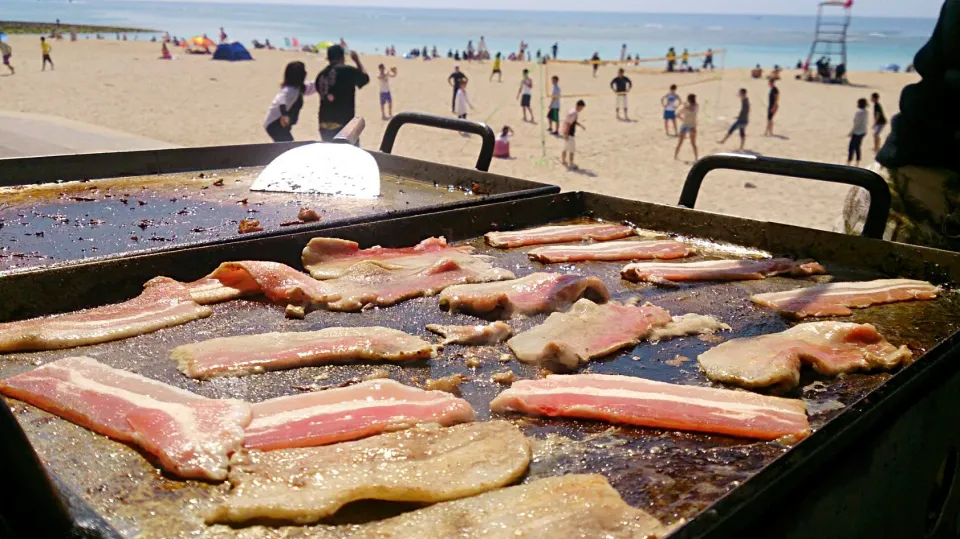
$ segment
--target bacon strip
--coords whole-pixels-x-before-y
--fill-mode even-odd
[[[460,326],[429,324],[426,329],[443,337],[442,345],[453,344],[480,346],[495,345],[505,340],[511,336],[512,330],[509,325],[501,321],[497,321],[487,325]]]
[[[627,376],[613,375],[585,374],[581,375],[550,375],[543,379],[518,381],[491,402],[491,410],[495,412],[517,411],[529,414],[589,419],[647,427],[714,433],[763,440],[783,438],[802,439],[810,433],[804,402],[798,399],[787,399],[740,391],[670,384]]]
[[[540,364],[553,368],[572,370],[591,359],[609,355],[625,347],[635,345],[650,334],[654,328],[665,326],[672,321],[670,314],[662,308],[654,306],[633,307],[612,303],[599,305],[582,298],[566,313],[552,313],[544,323],[512,338],[506,343],[521,362]]]
[[[785,316],[800,319],[810,316],[816,317],[829,316],[847,316],[852,314],[851,308],[865,308],[873,305],[915,300],[933,300],[941,293],[941,289],[925,281],[902,279],[890,279],[861,282],[852,282],[832,283],[782,292],[758,294],[750,297],[751,301],[757,304],[774,310]]]
[[[0,353],[71,348],[123,339],[182,324],[211,315],[211,310],[194,302],[186,288],[171,279],[156,279],[139,296],[125,302],[70,313],[0,324]]]
[[[729,383],[749,388],[776,386],[791,388],[798,386],[802,362],[808,364],[820,373],[833,376],[862,370],[889,369],[912,362],[912,354],[906,346],[896,347],[888,343],[873,325],[826,321],[802,324],[780,333],[731,340],[707,351],[697,358],[707,377],[712,381]]]
[[[581,298],[586,298],[598,303],[606,302],[609,298],[609,291],[599,278],[546,273],[534,273],[519,279],[490,283],[451,286],[443,291],[439,298],[440,306],[448,309],[452,312],[459,311],[482,316],[493,314],[505,319],[511,318],[514,314],[529,315],[559,311],[566,308]]]
[[[111,438],[137,445],[157,458],[162,468],[181,477],[217,480],[223,480],[227,477],[228,455],[240,447],[244,436],[244,427],[251,421],[251,406],[243,401],[209,399],[136,374],[106,366],[89,357],[71,357],[54,362],[25,373],[0,381],[0,393],[26,402]]]
[[[323,280],[343,277],[353,265],[365,261],[376,261],[385,262],[389,261],[391,265],[406,266],[422,266],[429,259],[428,265],[442,257],[459,259],[470,254],[472,250],[470,246],[448,247],[444,237],[430,237],[413,247],[399,248],[385,248],[377,246],[361,250],[356,242],[332,238],[312,238],[304,249],[302,255],[302,263],[313,278]]]
[[[512,248],[526,246],[591,240],[598,241],[606,241],[624,238],[635,234],[635,229],[623,225],[598,223],[595,224],[549,226],[510,232],[490,232],[485,235],[486,242],[493,247],[502,248]]]
[[[401,331],[382,327],[368,327],[352,328],[336,327],[309,332],[272,333],[219,338],[176,347],[170,357],[178,362],[180,371],[192,378],[203,380],[221,376],[244,376],[272,370],[280,370],[306,366],[364,360],[404,361],[433,358],[437,352],[430,343]]]
[[[194,282],[184,283],[196,303],[205,304],[217,303],[251,295],[262,294],[275,303],[283,305],[315,306],[324,304],[331,299],[331,295],[322,283],[291,267],[277,262],[259,261],[224,262],[207,276]],[[157,279],[147,282],[147,287],[151,286]]]
[[[621,274],[624,279],[635,282],[642,281],[665,284],[671,284],[682,281],[725,280],[757,280],[781,274],[789,274],[793,276],[805,276],[825,273],[825,268],[816,262],[801,263],[783,257],[763,260],[715,260],[681,263],[640,262],[627,265],[622,269]]]
[[[619,261],[653,259],[673,259],[687,257],[696,253],[695,249],[690,245],[672,240],[656,240],[652,241],[615,241],[591,244],[565,245],[548,246],[536,248],[528,252],[528,258],[543,263],[554,263],[592,261]]]
[[[346,387],[272,399],[253,405],[253,419],[246,431],[244,447],[265,450],[322,445],[365,437],[383,432],[405,429],[419,423],[435,422],[445,426],[472,421],[474,416],[473,409],[468,402],[441,391],[426,391],[383,378]]]

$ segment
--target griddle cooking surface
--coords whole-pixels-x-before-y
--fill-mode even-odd
[[[248,189],[263,167],[234,169],[98,180],[26,187],[0,188],[0,270],[46,265],[50,263],[237,236],[239,220],[256,218],[265,230],[292,229],[298,225],[280,225],[296,222],[299,207],[314,208],[325,222],[459,201],[474,195],[451,188],[384,175],[381,181],[381,196],[375,199],[359,199],[353,197],[252,192]]]
[[[208,338],[273,331],[301,331],[333,326],[386,326],[406,331],[435,342],[439,339],[424,329],[427,323],[474,324],[477,318],[441,312],[435,296],[363,313],[313,312],[303,320],[285,320],[281,308],[258,301],[241,300],[213,306],[213,317],[119,342],[62,351],[6,355],[0,362],[0,376],[7,377],[53,360],[74,355],[88,355],[114,367],[126,369],[210,397],[231,397],[255,401],[319,388],[334,387],[385,368],[391,378],[410,384],[459,372],[470,378],[460,386],[464,397],[474,406],[481,421],[490,417],[489,402],[504,387],[490,381],[491,375],[511,369],[521,378],[537,378],[537,369],[516,362],[505,345],[477,348],[449,345],[436,360],[404,366],[375,364],[311,367],[240,378],[196,382],[180,374],[167,354],[175,346]],[[616,426],[595,422],[510,416],[536,441],[534,461],[527,479],[578,472],[604,473],[629,503],[649,511],[667,523],[694,516],[790,448],[771,442],[758,442],[731,437]],[[16,401],[9,401],[43,460],[124,535],[168,536],[235,532],[227,526],[205,526],[201,515],[228,491],[227,484],[215,485],[166,478],[135,450]],[[716,338],[687,337],[653,345],[648,343],[585,366],[580,372],[626,374],[675,383],[710,385],[697,370],[695,357],[719,340],[780,331],[790,326],[777,315],[749,304],[748,295],[811,285],[825,277],[803,279],[773,278],[761,281],[692,284],[675,290],[625,282],[618,277],[623,263],[611,262],[545,265],[527,260],[525,248],[504,251],[487,248],[479,239],[472,242],[480,254],[493,255],[495,264],[522,276],[539,270],[599,276],[618,301],[639,297],[670,310],[675,315],[691,312],[714,315],[734,328]],[[844,321],[871,322],[895,344],[905,343],[922,353],[960,328],[960,301],[954,292],[934,301],[903,303],[858,310]],[[806,399],[813,429],[817,429],[846,406],[882,384],[891,374],[858,374],[829,379],[805,371],[800,388],[787,395]],[[882,276],[827,267],[834,280],[865,280]],[[542,322],[545,315],[509,321],[516,333]],[[472,355],[482,360],[480,368],[467,368],[464,361]],[[248,528],[243,533],[255,536],[272,533],[270,529]]]

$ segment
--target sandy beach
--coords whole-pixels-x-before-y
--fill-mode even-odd
[[[766,116],[767,80],[752,80],[744,69],[684,74],[653,73],[651,64],[644,70],[627,68],[635,87],[629,96],[631,123],[615,120],[615,98],[608,85],[617,72],[614,66],[601,67],[596,78],[583,65],[550,65],[550,75],[558,75],[564,95],[583,96],[588,105],[580,118],[586,129],[577,133],[579,172],[568,171],[560,165],[561,139],[546,134],[546,122],[540,110],[541,66],[516,62],[503,62],[503,83],[489,82],[491,63],[460,63],[470,80],[468,94],[475,108],[468,118],[485,122],[498,131],[507,124],[517,132],[512,142],[513,160],[494,160],[492,172],[556,184],[568,190],[584,190],[674,205],[693,158],[688,144],[681,152],[681,161],[672,160],[676,139],[664,135],[659,100],[673,82],[683,97],[694,92],[702,104],[698,139],[701,155],[737,149],[736,137],[723,146],[717,143],[739,110],[736,91],[746,87],[753,107],[746,148],[756,154],[838,163],[845,163],[847,139],[857,99],[879,91],[888,117],[896,113],[901,88],[919,79],[915,74],[851,72],[851,86],[830,86],[793,80],[794,71],[785,71],[781,83],[781,110],[777,117],[776,137],[762,137]],[[16,75],[0,74],[0,111],[50,115],[178,145],[190,146],[269,142],[261,123],[288,61],[305,61],[311,79],[327,64],[324,56],[299,52],[251,50],[257,61],[230,63],[175,52],[175,61],[161,61],[159,43],[82,40],[53,42],[56,71],[41,72],[39,36],[11,36]],[[701,194],[698,209],[830,230],[839,213],[846,187],[806,181],[732,173],[711,173]],[[446,80],[453,68],[454,60],[421,61],[363,55],[363,64],[373,75],[379,63],[397,67],[400,75],[391,81],[395,111],[417,111],[449,115],[452,91]],[[401,132],[395,153],[467,167],[473,166],[479,147],[478,138],[411,126]],[[376,149],[386,123],[380,116],[377,85],[375,81],[357,93],[358,113],[367,119],[362,146]],[[530,68],[534,76],[536,125],[522,122],[517,92],[523,68]],[[317,139],[317,97],[309,97],[293,134],[298,140]],[[873,161],[872,141],[864,141],[864,167]],[[564,98],[563,112],[574,105],[576,97]]]

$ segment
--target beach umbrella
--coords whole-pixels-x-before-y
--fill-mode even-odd
[[[188,46],[192,46],[201,48],[210,47],[215,47],[216,45],[212,40],[206,37],[202,36],[196,36],[191,38],[187,42]]]
[[[331,41],[322,41],[316,45],[315,50],[318,51],[322,50],[326,50],[332,46],[336,44],[335,43]]]

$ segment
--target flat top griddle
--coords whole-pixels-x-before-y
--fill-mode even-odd
[[[404,383],[422,384],[424,380],[461,372],[470,379],[459,387],[482,421],[489,417],[489,401],[503,388],[489,378],[510,368],[520,378],[538,377],[537,369],[516,362],[505,345],[477,348],[449,345],[437,359],[407,366],[371,364],[311,367],[241,378],[198,382],[181,375],[167,355],[177,345],[213,337],[273,331],[300,331],[332,326],[383,325],[436,340],[423,327],[428,323],[476,323],[477,318],[441,312],[434,296],[362,313],[313,312],[303,320],[284,320],[282,309],[255,299],[216,305],[210,318],[124,341],[63,351],[5,355],[0,362],[0,377],[10,376],[65,356],[82,355],[211,397],[233,397],[252,401],[342,385],[381,371]],[[536,442],[535,457],[528,478],[579,472],[603,473],[630,504],[646,509],[666,523],[695,517],[789,450],[788,446],[729,437],[618,426],[595,422],[509,416]],[[761,281],[695,284],[674,290],[622,281],[618,275],[623,263],[594,262],[545,266],[527,259],[524,248],[505,251],[487,248],[475,234],[504,224],[514,215],[513,229],[539,224],[555,216],[572,212],[626,220],[652,227],[659,211],[695,218],[690,224],[674,221],[678,230],[690,230],[709,220],[714,227],[740,222],[737,234],[751,234],[747,221],[600,197],[577,201],[578,193],[498,205],[494,211],[470,209],[346,228],[329,235],[371,243],[369,238],[397,230],[388,246],[400,246],[428,236],[422,229],[462,239],[519,276],[541,270],[599,276],[617,301],[639,297],[679,314],[690,312],[713,315],[733,326],[721,339],[781,331],[791,324],[769,311],[752,306],[747,298],[754,293],[784,290],[821,281],[822,277],[804,279],[774,278]],[[224,496],[229,487],[167,478],[132,449],[22,403],[8,401],[45,464],[124,535],[171,536],[235,534],[337,533],[326,524],[311,528],[233,528],[203,524],[202,513]],[[861,310],[843,320],[873,323],[891,342],[910,345],[919,356],[960,329],[960,297],[950,291],[937,301],[894,304]],[[626,374],[675,383],[709,385],[697,371],[695,357],[718,339],[687,337],[653,345],[648,343],[585,366],[581,372]],[[805,371],[800,388],[786,395],[806,400],[815,432],[896,374],[888,373],[854,374],[831,379]],[[305,234],[242,245],[223,245],[216,258],[235,259],[258,246],[265,257],[290,263],[298,256]],[[823,258],[834,280],[865,280],[891,275],[869,268],[884,261],[874,260],[860,268],[833,262]],[[398,506],[360,503],[337,517],[339,522],[353,522],[398,511]],[[730,245],[703,240],[711,257],[738,251]],[[545,316],[510,321],[516,333],[542,322]],[[481,367],[466,368],[466,357],[478,356]],[[168,254],[152,255],[161,265],[174,263]],[[198,277],[200,268],[190,268],[178,278]],[[797,445],[816,443],[812,438]]]

